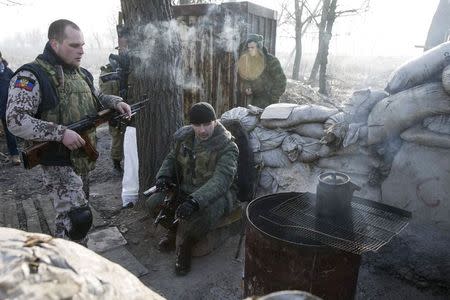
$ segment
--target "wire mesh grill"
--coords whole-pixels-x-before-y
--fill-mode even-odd
[[[376,251],[381,247],[387,243],[407,225],[411,215],[402,214],[395,210],[385,205],[381,205],[376,202],[354,198],[351,204],[351,211],[347,217],[341,218],[333,218],[317,216],[315,212],[315,195],[307,193],[296,195],[282,202],[271,209],[259,214],[259,218],[280,228],[289,233],[289,240],[293,242],[300,242],[305,238],[314,240],[324,244],[357,254],[361,254],[368,251]]]

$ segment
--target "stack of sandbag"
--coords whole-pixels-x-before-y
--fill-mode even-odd
[[[314,185],[314,168],[308,164],[317,161],[320,157],[329,155],[329,148],[320,140],[324,136],[323,123],[332,115],[337,113],[338,109],[317,105],[303,105],[283,103],[277,103],[269,106],[261,112],[241,107],[234,108],[224,113],[220,118],[225,119],[239,119],[248,133],[250,143],[256,162],[259,167],[259,194],[279,192],[281,187],[296,185],[296,190],[312,190],[311,186]]]
[[[332,150],[327,157],[322,157],[318,160],[317,165],[322,171],[336,171],[343,172],[350,176],[353,182],[361,187],[361,190],[355,192],[355,195],[372,200],[379,201],[381,197],[379,186],[379,175],[382,164],[378,154],[368,147],[367,138],[367,123],[368,117],[373,107],[383,99],[388,96],[387,92],[368,89],[362,89],[354,92],[350,99],[345,102],[341,112],[331,116],[327,119],[324,125],[324,129],[325,135],[323,139]]]
[[[374,106],[370,114],[368,120],[368,144],[378,144],[390,139],[396,138],[404,131],[422,122],[425,118],[438,115],[446,114],[450,114],[450,66],[450,42],[447,42],[429,50],[419,57],[405,63],[395,70],[390,77],[386,89],[391,94]]]
[[[450,42],[446,42],[426,52],[421,56],[407,62],[396,69],[390,77],[386,90],[391,94],[373,107],[368,119],[368,144],[379,144],[401,138],[403,143],[393,162],[388,178],[384,182],[382,188],[383,202],[412,211],[416,216],[440,223],[450,224],[448,217],[450,213],[450,203],[448,196],[450,192],[450,159],[450,121]]]
[[[267,107],[262,113],[253,111],[242,107],[238,107],[224,113],[222,119],[239,119],[248,133],[250,143],[256,162],[259,167],[258,190],[258,195],[286,191],[304,191],[315,192],[317,181],[317,177],[321,172],[332,170],[344,172],[351,176],[358,175],[354,182],[364,187],[368,185],[370,172],[379,166],[379,161],[369,155],[369,151],[360,147],[366,142],[366,135],[361,128],[365,126],[370,109],[378,101],[387,94],[383,92],[365,90],[356,92],[347,104],[343,113],[337,109],[313,104],[303,105],[283,103],[274,104]],[[341,140],[345,140],[349,132],[352,136],[346,147],[342,148],[342,143],[329,142],[326,138],[327,128],[341,126],[345,129],[335,133]],[[360,192],[359,196],[379,201],[379,192],[374,192],[370,189],[363,188]]]

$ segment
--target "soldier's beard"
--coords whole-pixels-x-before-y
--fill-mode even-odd
[[[209,139],[212,135],[212,133],[206,133],[202,134],[198,134],[196,135],[197,139],[199,139],[201,141],[205,141]]]

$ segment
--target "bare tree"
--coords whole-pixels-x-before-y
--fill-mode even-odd
[[[299,80],[300,72],[300,66],[302,55],[302,39],[303,35],[311,21],[315,21],[317,11],[321,1],[318,1],[315,8],[312,10],[309,8],[306,0],[295,0],[295,39],[296,43],[295,50],[295,56],[293,68],[292,78],[295,80]],[[308,16],[303,21],[302,19],[303,13],[305,9],[308,13]]]
[[[308,81],[311,83],[315,81],[319,71],[319,92],[323,94],[328,94],[326,86],[326,73],[328,58],[329,46],[332,36],[332,31],[334,23],[337,17],[358,14],[369,9],[370,4],[370,0],[364,0],[359,9],[352,9],[341,11],[336,11],[337,5],[337,0],[322,0],[322,9],[321,20],[319,24],[319,42],[318,49],[312,70]]]
[[[280,13],[278,14],[277,23],[278,27],[282,28],[288,26],[289,30],[285,29],[284,31],[288,34],[289,37],[295,39],[295,47],[289,55],[288,57],[287,63],[289,63],[295,55],[293,67],[292,78],[296,80],[300,79],[300,65],[302,57],[303,48],[302,43],[302,37],[312,22],[316,22],[317,12],[320,6],[321,0],[318,0],[314,9],[310,8],[307,0],[284,0],[280,5]],[[288,5],[293,3],[295,7]],[[294,33],[293,37],[291,34],[292,30]],[[293,25],[294,30],[291,29]],[[285,68],[287,68],[286,64]]]
[[[294,0],[295,4],[295,40],[296,44],[295,49],[295,56],[293,70],[292,75],[292,79],[297,80],[299,79],[299,75],[300,65],[302,54],[302,38],[301,33],[303,25],[302,20],[303,9],[306,2],[298,0]]]
[[[129,78],[130,86],[130,103],[144,98],[146,94],[151,100],[146,109],[140,112],[136,119],[139,165],[140,189],[144,188],[151,184],[164,158],[168,151],[172,135],[182,124],[182,96],[180,86],[176,84],[180,76],[179,58],[180,46],[178,33],[174,30],[170,0],[121,0],[124,23],[131,33],[129,44],[132,55],[132,65],[133,71]]]

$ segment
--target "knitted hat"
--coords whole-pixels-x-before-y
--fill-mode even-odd
[[[249,42],[254,42],[258,45],[256,46],[261,49],[263,47],[263,43],[264,39],[262,35],[256,34],[249,34],[247,38],[246,44],[251,43]]]
[[[208,123],[212,121],[216,120],[216,116],[214,108],[208,103],[206,102],[201,102],[194,104],[191,108],[189,112],[189,119],[191,124],[197,124]]]

